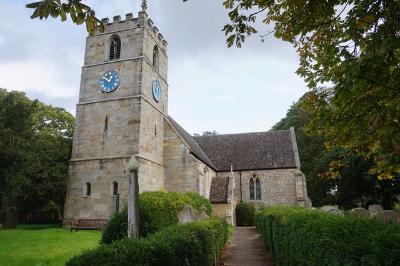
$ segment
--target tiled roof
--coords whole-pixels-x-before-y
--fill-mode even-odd
[[[209,196],[211,204],[212,203],[225,203],[227,202],[228,192],[229,178],[227,175],[226,177],[216,176],[217,177],[213,177],[211,184],[210,192],[210,196]]]
[[[219,135],[209,136],[193,137],[198,144],[218,171],[230,171],[232,165],[234,171],[241,170],[271,169],[282,168],[296,168],[295,156],[293,146],[290,130],[283,130],[279,131],[273,131],[253,133]]]
[[[229,134],[193,137],[172,118],[169,115],[166,119],[187,144],[192,154],[201,161],[218,172],[230,171],[232,166],[234,171],[243,170],[277,169],[282,168],[296,168],[296,161],[295,156],[297,153],[297,147],[294,147],[291,130],[285,130],[261,132],[237,134]]]

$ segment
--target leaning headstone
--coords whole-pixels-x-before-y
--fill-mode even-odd
[[[369,205],[368,210],[369,211],[371,216],[375,216],[379,213],[383,211],[383,209],[382,205],[375,204],[373,205]]]
[[[6,210],[4,222],[4,228],[10,229],[15,228],[16,228],[17,224],[17,218],[18,216],[17,209],[13,207],[11,207]]]
[[[189,223],[196,221],[196,216],[195,218],[194,212],[192,206],[188,205],[185,205],[182,211],[178,213],[178,220],[180,224],[184,224]]]
[[[385,210],[379,213],[378,212],[378,217],[380,217],[385,222],[392,222],[398,224],[400,224],[400,213],[397,212],[392,210]]]
[[[341,215],[343,215],[343,211],[339,210],[337,205],[331,206],[333,205],[326,205],[321,207],[321,211],[332,214]]]
[[[208,219],[210,217],[207,214],[207,209],[204,205],[200,208],[200,212],[199,214],[196,218],[197,221],[200,221]]]
[[[338,206],[337,205],[331,206],[333,205],[324,205],[326,206],[322,206],[321,209],[320,207],[321,211],[326,212],[331,212],[333,210],[338,210]]]
[[[370,215],[368,211],[369,210],[367,210],[363,208],[354,208],[350,210],[349,214],[352,215],[362,218],[368,218]]]

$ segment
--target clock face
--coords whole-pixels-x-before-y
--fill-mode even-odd
[[[117,89],[120,83],[120,78],[119,73],[115,70],[111,70],[104,73],[99,81],[101,91],[105,93],[109,93],[112,92]]]
[[[154,80],[153,79],[152,85],[152,89],[153,97],[156,102],[159,102],[161,98],[161,95],[162,91],[161,86],[159,82],[160,81]]]

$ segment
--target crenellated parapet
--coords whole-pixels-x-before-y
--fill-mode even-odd
[[[144,27],[148,29],[149,32],[153,34],[154,38],[158,39],[160,44],[165,48],[167,47],[168,43],[164,38],[164,36],[160,33],[158,28],[150,18],[148,18],[146,12],[140,11],[137,18],[133,17],[133,13],[128,13],[125,15],[125,19],[121,19],[121,15],[113,16],[112,21],[108,18],[100,19],[105,28],[105,33],[106,33],[128,29]],[[101,34],[98,30],[96,34]]]

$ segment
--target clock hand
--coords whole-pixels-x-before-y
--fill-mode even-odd
[[[109,84],[112,79],[112,77],[109,78],[111,79],[107,79],[104,75],[103,77]]]

